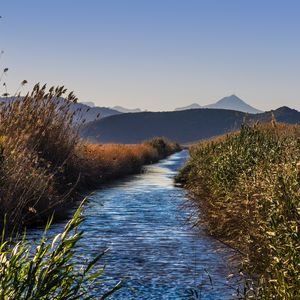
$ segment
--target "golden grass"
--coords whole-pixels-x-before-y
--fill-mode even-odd
[[[52,211],[63,203],[70,199],[70,193],[79,175],[76,171],[75,149],[79,141],[77,132],[72,126],[73,114],[69,113],[69,108],[72,102],[76,102],[76,99],[71,92],[65,99],[59,98],[67,93],[64,87],[51,87],[48,91],[45,86],[36,85],[31,93],[22,98],[16,98],[13,102],[2,103],[0,111],[0,130],[2,153],[0,176],[1,189],[0,194],[0,222],[2,222],[5,214],[9,226],[17,226],[28,223],[34,220],[44,219]]]
[[[110,166],[112,169],[119,168],[120,165],[126,165],[130,164],[133,160],[137,160],[143,163],[147,162],[150,159],[156,160],[158,158],[158,154],[156,150],[148,144],[135,144],[131,145],[115,144],[85,144],[84,147],[85,153],[84,155],[87,159],[98,162],[104,165]]]
[[[141,172],[143,165],[153,163],[181,149],[180,146],[163,138],[155,138],[142,144],[133,144],[129,145],[119,144],[80,144],[77,148],[77,155],[80,161],[80,167],[81,181],[85,187],[95,187],[108,180],[119,178],[125,175]]]
[[[51,213],[65,210],[73,200],[80,196],[83,190],[96,187],[103,182],[129,174],[139,172],[144,164],[155,162],[178,149],[177,145],[173,144],[161,138],[154,139],[142,145],[101,145],[85,144],[78,136],[78,125],[74,126],[73,118],[76,112],[70,112],[70,106],[77,100],[71,92],[68,96],[64,87],[52,87],[48,89],[37,84],[31,93],[22,98],[17,98],[0,106],[0,228],[5,216],[9,227],[25,225],[40,221],[45,222]]]
[[[140,172],[143,165],[155,162],[161,158],[158,154],[157,150],[148,144],[143,144],[132,145],[110,144],[82,144],[78,152],[81,159],[82,170],[81,171],[85,186],[96,186],[105,181],[121,177],[125,175]]]

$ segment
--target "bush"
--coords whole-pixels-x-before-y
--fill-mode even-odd
[[[300,286],[300,176],[300,126],[278,124],[274,122],[270,124],[244,126],[239,133],[230,134],[215,141],[204,142],[192,148],[190,161],[182,171],[180,178],[190,190],[194,205],[198,213],[198,224],[204,224],[209,233],[221,239],[239,251],[243,258],[243,266],[244,272],[250,274],[254,282],[256,298],[273,299],[296,299]],[[248,289],[245,298],[249,297],[252,292]]]
[[[171,142],[168,140],[164,138],[160,137],[155,137],[145,143],[153,147],[153,148],[157,150],[158,154],[161,158],[163,158],[181,149],[179,144]]]

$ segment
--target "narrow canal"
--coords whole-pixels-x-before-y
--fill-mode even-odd
[[[104,260],[107,265],[105,272],[105,278],[113,283],[120,279],[124,279],[124,288],[113,295],[110,299],[151,299],[155,300],[168,299],[221,299],[229,299],[232,292],[228,287],[226,277],[229,273],[227,263],[231,251],[217,241],[192,227],[187,221],[192,211],[185,205],[187,199],[187,195],[184,189],[174,186],[174,177],[188,157],[188,152],[184,150],[156,164],[145,167],[145,172],[106,186],[92,195],[84,211],[85,219],[81,227],[85,232],[78,249],[83,259],[91,258],[106,248],[110,248]],[[62,231],[64,224],[54,224],[51,230],[53,234]],[[29,238],[37,237],[41,234],[39,230],[29,232]]]

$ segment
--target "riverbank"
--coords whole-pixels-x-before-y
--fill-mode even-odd
[[[89,189],[99,187],[101,184],[112,180],[119,179],[125,176],[138,173],[142,171],[143,166],[155,163],[180,150],[181,149],[179,145],[166,140],[162,138],[155,138],[140,144],[133,144],[129,145],[123,144],[90,144],[86,143],[81,145],[79,152],[82,170],[82,179],[81,181],[84,189],[88,188]]]
[[[178,150],[179,146],[158,137],[141,145],[97,145],[87,144],[79,138],[78,132],[80,128],[74,125],[73,118],[75,114],[69,111],[70,103],[78,101],[73,94],[66,95],[64,87],[51,88],[47,90],[46,86],[41,87],[37,84],[31,93],[24,97],[1,105],[0,114],[0,228],[6,221],[6,226],[9,230],[38,223],[46,222],[54,212],[62,216],[71,204],[85,193],[97,187],[106,181],[114,179],[140,171],[143,165],[157,161]]]
[[[241,131],[193,146],[190,151],[192,157],[177,178],[189,191],[195,210],[198,214],[197,225],[203,225],[210,234],[227,243],[237,250],[242,256],[242,271],[245,281],[245,291],[244,298],[267,299],[295,299],[299,296],[300,280],[300,193],[300,183],[299,179],[300,169],[300,126],[279,124],[275,120],[270,124],[257,124],[253,126],[244,126]]]

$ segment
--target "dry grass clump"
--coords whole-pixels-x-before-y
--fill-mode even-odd
[[[298,299],[300,286],[300,137],[300,125],[277,124],[274,120],[271,124],[263,124],[251,126],[244,126],[239,133],[231,134],[216,141],[207,142],[193,147],[191,151],[191,158],[186,167],[182,170],[180,178],[190,190],[194,205],[199,214],[199,223],[204,224],[209,233],[229,243],[242,254],[244,271],[252,276],[256,288],[254,292],[250,290],[245,291],[243,298],[281,299]]]
[[[2,103],[0,111],[0,131],[2,150],[2,158],[0,176],[1,187],[0,194],[0,221],[6,213],[9,224],[16,226],[29,223],[33,220],[41,219],[58,205],[65,201],[74,182],[69,179],[74,179],[74,160],[76,148],[79,139],[76,131],[72,126],[73,114],[69,113],[69,107],[76,99],[71,92],[66,99],[60,97],[66,93],[64,87],[50,88],[47,92],[45,84],[42,88],[37,84],[31,93],[22,98],[17,98],[7,103]]]

